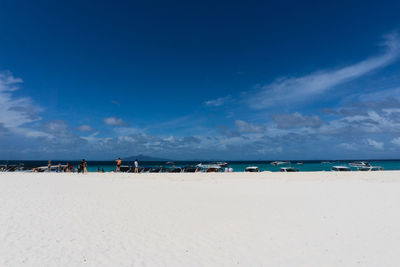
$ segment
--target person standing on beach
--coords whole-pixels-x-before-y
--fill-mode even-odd
[[[82,160],[79,165],[78,169],[78,173],[83,172],[83,160]]]
[[[137,158],[134,163],[135,168],[134,172],[137,173],[139,172],[139,164]]]
[[[51,168],[51,162],[49,159],[48,163],[48,167],[47,171],[50,172]]]
[[[119,157],[116,161],[116,172],[120,172],[120,169],[122,162],[120,158]]]
[[[74,168],[72,164],[69,164],[69,168],[70,172],[74,173],[75,172]]]
[[[80,171],[82,171],[83,175],[86,171],[87,173],[87,164],[85,160],[86,159],[82,159],[82,160],[79,166]]]

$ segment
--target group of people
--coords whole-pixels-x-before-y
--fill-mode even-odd
[[[224,170],[224,172],[234,172],[234,171],[232,167],[228,167],[228,165]]]
[[[55,166],[55,172],[75,172],[74,168],[72,164],[68,163],[64,165],[63,166],[60,162],[56,168]],[[48,162],[47,168],[47,172],[51,172],[52,166],[50,159]],[[33,171],[36,172],[37,170],[37,168],[34,168]]]
[[[65,165],[61,165],[61,163],[59,163],[57,167],[53,166],[51,160],[49,160],[48,163],[47,168],[47,172],[51,172],[53,167],[53,171],[54,171],[54,167],[56,172],[75,172],[75,170],[72,164],[68,163]],[[87,173],[87,163],[85,159],[82,159],[82,160],[79,165],[77,171],[79,173]],[[122,161],[120,158],[116,159],[116,172],[121,172],[121,167]],[[134,173],[139,173],[139,163],[137,159],[134,162]],[[102,169],[98,168],[96,172],[100,172],[104,173],[105,172],[103,168]],[[36,167],[34,170],[35,171]]]
[[[79,165],[78,169],[78,173],[82,172],[83,173],[87,173],[87,163],[85,159],[82,159],[82,160]]]
[[[116,162],[116,172],[121,172],[121,170],[122,160],[119,158],[115,160]],[[134,162],[134,173],[139,173],[139,164],[137,158]]]
[[[75,172],[75,170],[72,164],[68,163],[65,165],[61,165],[61,163],[59,163],[55,170],[57,172]],[[82,159],[82,160],[79,165],[77,171],[79,173],[86,173],[87,171],[87,163],[85,159]],[[52,164],[50,160],[48,162],[47,168],[47,172],[51,172],[52,166]]]
[[[65,165],[61,165],[61,163],[58,164],[58,166],[52,166],[50,159],[48,162],[47,168],[47,172],[51,172],[52,170],[56,172],[75,172],[75,170],[72,164],[68,163]],[[77,172],[83,174],[88,172],[87,169],[87,163],[85,159],[84,160],[83,158],[78,167]],[[139,163],[137,159],[134,162],[134,166],[129,168],[128,172],[130,172],[139,173]],[[118,158],[115,160],[116,164],[116,168],[115,172],[121,172],[122,159]],[[224,168],[224,172],[233,172],[233,168],[228,166]],[[43,167],[40,168],[35,168],[34,167],[33,172],[44,171]],[[98,168],[96,172],[102,172],[103,173],[105,172],[103,168],[102,169]],[[211,170],[207,169],[207,172],[212,172],[216,170]]]

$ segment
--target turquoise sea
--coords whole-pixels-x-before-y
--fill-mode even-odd
[[[336,160],[306,161],[296,160],[286,164],[275,166],[271,165],[271,161],[226,161],[229,166],[233,168],[235,172],[243,172],[246,167],[251,166],[255,166],[259,167],[260,171],[268,171],[279,172],[281,167],[294,167],[299,169],[299,171],[330,171],[333,166],[343,165],[344,166],[348,166],[349,162],[360,161],[364,161],[368,162],[373,166],[379,166],[384,168],[384,170],[400,170],[400,160]],[[206,164],[211,162],[203,161],[175,161],[173,165],[167,165],[165,161],[145,161],[139,163],[141,167],[170,167],[174,166],[179,167],[190,166],[194,166],[200,163]],[[106,172],[115,170],[115,161],[88,161],[88,172],[95,172],[99,169],[104,169]],[[47,166],[47,161],[12,161],[0,160],[0,165],[6,164],[11,165],[18,165],[22,164],[28,169],[41,166]],[[59,163],[64,164],[69,163],[73,164],[76,169],[80,161],[53,160],[51,164],[55,165]],[[127,165],[132,166],[134,162],[123,162],[123,165]]]

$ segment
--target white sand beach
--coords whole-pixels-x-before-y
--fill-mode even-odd
[[[400,171],[386,171],[382,172],[362,172],[336,173],[332,172],[298,173],[144,174],[86,174],[14,173],[0,174],[0,266],[268,266],[400,266]]]

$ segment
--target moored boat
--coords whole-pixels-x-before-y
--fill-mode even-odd
[[[51,165],[50,168],[50,170],[48,166],[44,166],[38,167],[32,169],[33,172],[49,172],[47,171],[54,172],[58,172],[60,167],[62,172],[63,171],[69,166],[67,165]]]
[[[183,169],[180,167],[173,167],[169,169],[169,172],[172,173],[179,173],[183,172]]]
[[[367,167],[363,167],[358,170],[362,171],[383,171],[384,169],[380,166],[369,166]]]
[[[259,172],[259,168],[256,166],[250,166],[245,168],[245,172]]]
[[[351,171],[351,168],[346,166],[333,166],[331,170],[334,171]]]
[[[273,161],[275,162],[271,162],[271,166],[272,165],[276,166],[284,164],[288,164],[291,162],[287,161]]]
[[[0,172],[15,172],[28,171],[24,166],[20,165],[0,165]]]
[[[228,163],[226,162],[212,162],[211,164],[215,165],[219,165],[221,167],[227,167],[228,165]]]
[[[280,172],[299,172],[299,168],[289,167],[282,167],[281,169],[280,167]]]
[[[194,166],[186,166],[183,168],[183,172],[188,173],[203,172],[203,168]]]
[[[360,161],[358,162],[351,162],[348,164],[352,167],[370,167],[371,165],[367,162]]]

